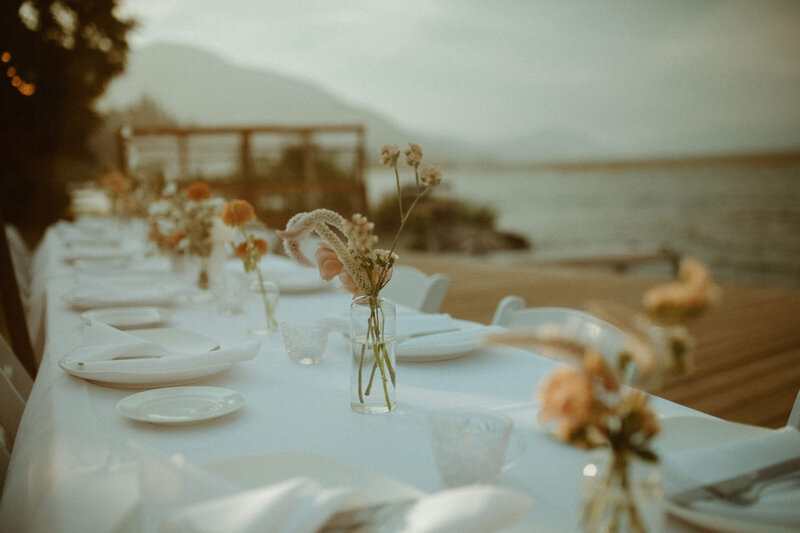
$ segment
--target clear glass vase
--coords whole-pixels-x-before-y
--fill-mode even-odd
[[[259,278],[251,282],[249,287],[250,297],[253,301],[253,305],[257,310],[251,315],[258,318],[261,325],[249,327],[247,332],[254,335],[270,335],[278,332],[279,328],[276,314],[280,296],[280,292],[278,286],[273,282],[264,280],[259,275]]]
[[[357,412],[367,414],[385,413],[391,411],[396,406],[396,361],[395,357],[396,339],[396,306],[391,301],[378,297],[363,296],[352,301],[350,309],[350,345],[351,357],[350,400],[351,408]]]
[[[657,533],[663,530],[664,512],[662,507],[663,495],[663,487],[660,467],[657,462],[645,462],[629,452],[613,452],[610,448],[590,452],[582,470],[581,487],[582,512],[580,516],[582,531],[590,533]]]

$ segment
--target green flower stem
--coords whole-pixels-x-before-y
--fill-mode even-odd
[[[395,372],[391,364],[383,335],[384,320],[378,320],[379,308],[376,300],[370,298],[370,315],[368,321],[365,343],[362,347],[361,358],[359,362],[358,379],[359,401],[364,404],[364,395],[370,395],[377,368],[380,372],[381,382],[387,407],[390,411],[392,407],[388,389],[389,377],[393,385],[395,384]],[[363,384],[362,379],[364,357],[366,342],[371,343],[374,360],[366,390],[362,393]],[[387,369],[389,374],[387,379]]]
[[[362,344],[360,357],[358,377],[358,388],[359,400],[363,405],[364,401],[362,391],[362,372],[364,357],[366,346],[365,344]]]
[[[404,215],[403,209],[401,189],[400,183],[399,172],[395,161],[394,168],[396,178],[396,182],[398,194],[399,210],[400,210],[401,220]]]
[[[258,267],[255,268],[259,281],[259,285],[262,296],[262,299],[264,304],[267,322],[267,329],[271,331],[275,331],[278,326],[277,321],[273,314],[272,308],[269,302],[264,285],[264,281],[262,276]]]

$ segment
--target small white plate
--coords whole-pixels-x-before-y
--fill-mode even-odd
[[[195,382],[230,368],[234,364],[228,362],[199,366],[187,369],[157,372],[111,371],[107,370],[99,371],[86,370],[79,367],[71,352],[60,359],[58,363],[60,368],[69,374],[102,385],[120,388],[148,388],[181,385]],[[153,329],[128,330],[127,333],[176,351],[186,353],[189,358],[194,354],[218,349],[220,345],[217,341],[191,331],[169,328],[156,328]]]
[[[87,324],[91,320],[96,320],[118,328],[143,328],[156,326],[165,322],[169,317],[169,312],[165,309],[157,307],[112,307],[90,310],[81,314],[81,316]]]
[[[129,419],[159,424],[189,424],[216,418],[230,413],[244,406],[244,400],[240,393],[224,388],[216,387],[184,386],[157,389],[136,393],[121,400],[117,405],[118,412]]]

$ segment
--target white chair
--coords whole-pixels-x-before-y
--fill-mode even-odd
[[[4,338],[0,335],[0,371],[12,384],[21,397],[25,400],[29,397],[33,383],[31,378]]]
[[[29,273],[32,255],[31,251],[18,230],[14,225],[6,224],[5,229],[9,247],[9,251],[14,265],[18,280],[23,281],[24,288],[27,289],[29,282]]]
[[[576,340],[594,347],[609,361],[615,361],[617,356],[626,343],[627,335],[617,327],[589,313],[575,309],[554,307],[525,308],[526,303],[523,298],[516,296],[507,296],[499,302],[491,324],[512,328],[533,328],[549,325],[556,326],[570,335]]]
[[[392,278],[381,292],[382,296],[391,300],[398,304],[426,313],[438,313],[451,283],[449,276],[439,273],[429,276],[417,268],[403,265],[394,265]]]
[[[17,392],[11,382],[4,373],[0,372],[0,494],[4,485],[6,472],[10,459],[20,420],[25,407],[25,402],[21,395]]]
[[[792,427],[800,430],[800,392],[799,390],[792,410],[789,417],[787,425],[788,427]]]

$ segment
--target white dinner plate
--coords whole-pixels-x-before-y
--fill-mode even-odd
[[[427,335],[398,342],[396,348],[396,360],[403,362],[431,362],[447,360],[465,356],[483,346],[483,337],[491,333],[496,333],[506,328],[487,326],[464,322],[460,330]]]
[[[305,452],[286,452],[284,453],[270,453],[233,457],[204,463],[203,467],[211,473],[245,490],[257,488],[276,483],[298,476],[305,476],[315,480],[324,488],[349,487],[357,488],[365,494],[369,504],[374,504],[420,497],[426,494],[418,489],[372,471],[365,469],[318,454]]]
[[[213,419],[230,413],[244,406],[244,400],[241,394],[232,390],[218,387],[183,386],[156,389],[137,393],[122,399],[117,405],[118,412],[129,419],[159,424],[188,424]]]
[[[59,366],[69,374],[103,385],[121,388],[148,388],[181,385],[195,382],[230,368],[234,364],[229,362],[206,365],[185,369],[157,372],[121,371],[102,370],[96,371],[79,368],[77,361],[70,352],[59,360]],[[219,342],[194,332],[169,328],[156,328],[152,329],[130,330],[126,332],[147,341],[159,344],[165,347],[185,354],[189,358],[193,354],[219,349]]]
[[[105,308],[95,309],[83,312],[81,316],[87,324],[91,320],[96,320],[120,329],[135,328],[143,328],[156,326],[166,321],[169,317],[169,312],[165,309],[158,307],[111,307]]]
[[[769,433],[770,429],[711,418],[683,416],[659,419],[663,431],[654,441],[654,451],[660,455],[668,451],[682,451],[746,439]],[[666,510],[672,514],[690,523],[716,531],[722,531],[732,533],[793,533],[797,528],[747,520],[740,516],[733,518],[717,513],[675,505],[666,497],[664,501]]]

